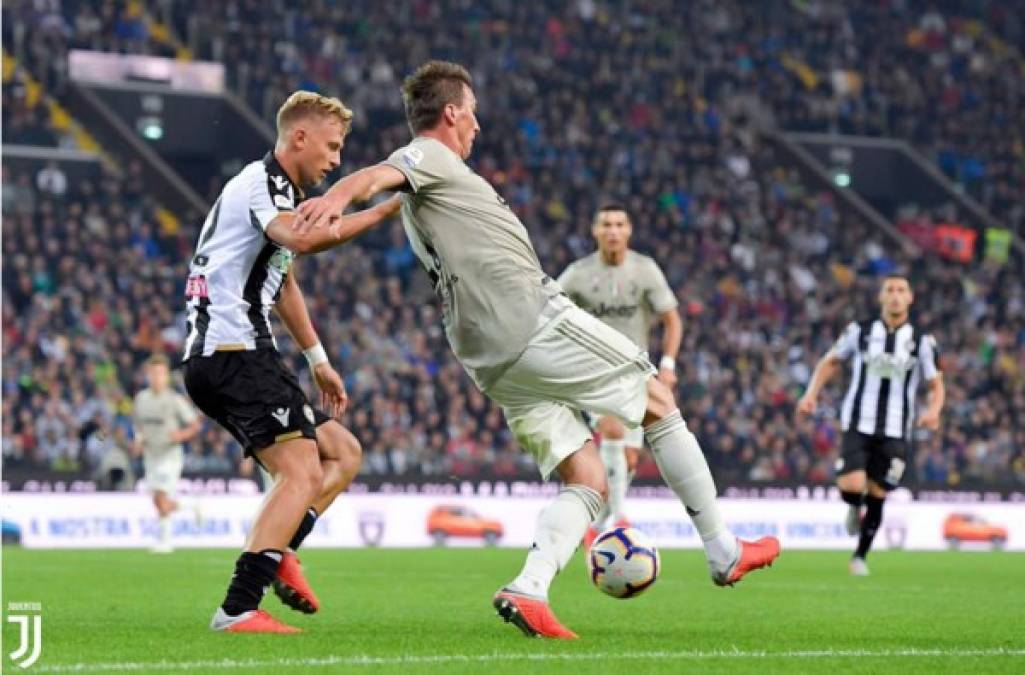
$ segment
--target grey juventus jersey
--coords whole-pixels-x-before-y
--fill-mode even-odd
[[[922,332],[913,324],[908,322],[891,332],[881,319],[867,321],[850,323],[832,349],[835,355],[845,360],[853,358],[851,382],[843,402],[841,418],[843,431],[857,431],[863,434],[893,438],[909,438],[915,413],[916,391],[921,380],[930,381],[940,373],[938,350],[933,336]]]
[[[543,272],[525,227],[491,185],[468,167],[458,155],[437,140],[418,136],[407,146],[395,151],[384,163],[400,171],[407,179],[401,211],[403,225],[414,251],[427,272],[442,303],[445,331],[455,354],[479,387],[485,389],[524,351],[542,310],[550,298],[562,293],[557,283]]]
[[[598,251],[571,264],[558,279],[560,285],[573,301],[582,308],[628,337],[641,348],[647,350],[653,317],[676,307],[678,303],[663,273],[652,258],[633,251],[627,251],[621,265],[607,265]]]
[[[271,152],[261,161],[252,162],[226,184],[202,227],[186,286],[188,321],[183,360],[199,355],[208,356],[221,347],[250,350],[277,347],[270,328],[269,311],[276,301],[295,256],[293,252],[270,240],[264,232],[278,213],[294,211],[301,194]]]

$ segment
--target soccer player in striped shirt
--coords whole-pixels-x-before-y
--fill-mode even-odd
[[[851,574],[864,577],[869,571],[865,560],[882,519],[883,505],[888,493],[899,485],[909,459],[909,445],[916,408],[916,394],[919,383],[924,379],[928,390],[928,405],[918,417],[917,426],[932,430],[938,430],[945,393],[935,338],[910,320],[909,310],[914,298],[909,281],[904,275],[895,274],[884,277],[878,298],[882,312],[878,318],[850,323],[832,348],[817,364],[805,393],[796,406],[799,417],[815,414],[819,392],[839,370],[843,361],[852,360],[852,376],[841,410],[842,448],[837,464],[837,485],[849,507],[846,523],[848,533],[860,537],[849,567]]]
[[[347,394],[339,374],[333,369],[309,315],[296,275],[296,257],[342,243],[332,227],[301,235],[288,226],[307,191],[337,167],[352,113],[337,99],[302,90],[289,97],[278,112],[278,143],[262,160],[251,162],[226,184],[204,223],[191,263],[186,288],[188,323],[183,359],[186,390],[196,405],[235,437],[248,455],[255,458],[275,479],[252,524],[224,599],[211,621],[211,629],[228,632],[283,633],[299,632],[258,608],[269,584],[288,606],[308,614],[317,611],[320,604],[305,579],[295,551],[312,529],[316,520],[349,484],[360,466],[361,450],[357,439],[334,419],[347,405]],[[279,353],[269,318],[273,308],[307,358],[326,413],[310,401]],[[350,235],[397,212],[398,202],[394,200],[332,222],[355,226]]]

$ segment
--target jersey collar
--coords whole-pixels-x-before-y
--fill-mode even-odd
[[[306,198],[305,192],[297,185],[294,182],[282,166],[274,154],[273,150],[269,150],[264,157],[263,161],[269,174],[282,176],[288,181],[292,188],[295,198],[294,203],[297,204]]]

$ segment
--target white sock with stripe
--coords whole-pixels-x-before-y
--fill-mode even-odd
[[[546,599],[549,586],[555,576],[569,561],[580,542],[587,528],[601,509],[603,500],[598,492],[586,486],[574,484],[564,487],[553,502],[540,513],[534,541],[521,573],[506,587],[510,590],[536,597]]]
[[[674,411],[645,429],[645,434],[664,480],[684,505],[702,539],[708,561],[715,569],[732,564],[738,553],[737,540],[726,527],[718,507],[716,487],[705,458],[695,437],[684,421],[679,410]]]
[[[625,442],[621,440],[607,440],[603,438],[599,448],[600,454],[606,468],[609,497],[606,512],[606,519],[600,524],[596,521],[596,529],[603,530],[609,516],[614,523],[623,517],[626,492],[628,484],[628,468],[625,453]]]

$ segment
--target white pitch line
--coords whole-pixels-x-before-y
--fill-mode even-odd
[[[266,667],[338,667],[457,664],[483,664],[495,662],[576,662],[606,660],[634,660],[638,659],[661,660],[754,659],[906,658],[1025,657],[1025,648],[997,648],[962,649],[837,650],[833,649],[777,652],[739,650],[618,652],[620,653],[578,653],[556,654],[534,653],[466,655],[421,655],[389,657],[368,656],[331,656],[293,659],[289,658],[271,659],[180,661],[85,663],[45,665],[35,668],[35,672],[86,672],[221,669],[227,670]]]

